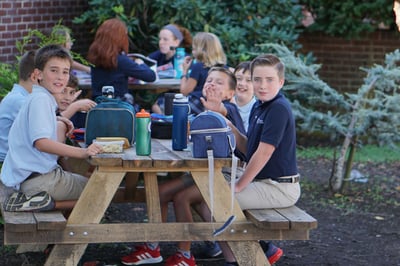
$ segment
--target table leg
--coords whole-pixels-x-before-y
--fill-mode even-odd
[[[135,197],[136,189],[138,181],[139,175],[139,173],[133,172],[127,172],[125,178],[125,200],[133,201]]]
[[[147,206],[148,218],[149,222],[154,223],[161,223],[162,221],[160,202],[159,194],[157,177],[156,173],[148,172],[144,174],[144,181],[145,185],[146,201]]]
[[[270,265],[258,241],[232,241],[228,243],[234,254],[239,265],[254,266],[268,266]],[[214,175],[214,209],[213,214],[216,221],[220,222],[224,222],[232,215],[231,208],[231,195],[230,188],[223,176],[221,169],[216,168]],[[209,190],[209,179],[208,172],[198,172],[192,171],[191,173],[208,206],[211,206],[211,202]],[[233,209],[233,213],[236,217],[235,222],[246,221],[246,217],[235,199],[235,204]]]
[[[99,223],[109,205],[125,174],[125,172],[100,172],[96,169],[92,175],[87,184],[70,215],[67,222],[69,224],[82,224]],[[45,266],[62,265],[72,266],[77,265],[87,246],[87,244],[56,244],[48,257]],[[73,237],[74,232],[70,232],[71,237]]]

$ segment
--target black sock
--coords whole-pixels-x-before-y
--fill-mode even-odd
[[[236,262],[226,262],[225,265],[228,266],[238,266],[238,263]]]

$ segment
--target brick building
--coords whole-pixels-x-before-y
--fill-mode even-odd
[[[366,73],[360,70],[360,67],[369,67],[375,64],[383,64],[385,58],[385,54],[392,52],[396,49],[400,48],[400,34],[394,30],[380,30],[373,33],[365,35],[359,39],[349,40],[342,38],[328,36],[321,33],[303,34],[298,41],[303,45],[302,52],[306,53],[311,52],[317,59],[316,63],[321,64],[321,68],[318,73],[321,79],[328,83],[332,87],[339,91],[357,90],[363,83]]]
[[[90,31],[90,26],[72,24],[73,18],[78,16],[84,12],[88,7],[88,1],[84,0],[0,0],[0,62],[9,63],[15,62],[15,55],[19,54],[15,46],[17,40],[22,40],[22,37],[27,35],[30,29],[38,29],[43,32],[49,30],[61,20],[63,25],[65,25],[72,30],[72,36],[76,40],[72,49],[77,52],[87,51],[89,45],[93,37]]]
[[[319,72],[320,77],[332,87],[340,91],[356,90],[362,84],[365,73],[358,68],[362,66],[367,67],[375,63],[382,64],[386,53],[391,52],[400,47],[400,34],[394,30],[381,30],[356,40],[349,40],[327,36],[321,33],[303,34],[300,38],[300,42],[303,46],[302,53],[312,52],[317,59],[316,63],[323,64]],[[28,33],[29,29],[36,28],[42,30],[49,29],[62,19],[64,25],[72,29],[72,34],[75,41],[73,50],[85,55],[93,37],[90,25],[77,25],[72,23],[73,18],[78,16],[88,8],[87,0],[32,0],[28,1],[14,0],[0,0],[0,62],[13,63],[17,52],[15,45],[15,41],[20,39]]]

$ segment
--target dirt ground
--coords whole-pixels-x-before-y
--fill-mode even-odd
[[[276,264],[277,266],[290,265],[364,266],[391,265],[400,265],[400,163],[377,164],[367,163],[353,166],[369,179],[366,183],[349,182],[348,191],[345,196],[338,194],[332,196],[327,187],[332,162],[324,159],[317,160],[299,160],[299,167],[302,178],[302,196],[297,205],[304,209],[318,220],[318,228],[311,231],[310,241],[277,241],[273,242],[284,250],[284,255]],[[81,261],[101,260],[108,265],[120,265],[120,257],[129,253],[130,243],[104,244],[89,245]],[[15,254],[15,247],[6,247],[1,247],[0,265],[20,265],[29,266],[43,265],[46,257],[41,253]],[[113,204],[108,210],[104,219],[110,221],[128,221],[134,219],[145,219],[143,205],[131,204]],[[202,253],[201,243],[194,243],[192,250],[199,266],[221,266],[225,264],[222,256],[214,259],[208,258]],[[162,253],[165,258],[174,253],[176,246],[172,243],[162,243]],[[1,227],[1,242],[3,242],[3,227]]]

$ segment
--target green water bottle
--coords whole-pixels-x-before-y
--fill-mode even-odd
[[[143,108],[140,112],[136,113],[135,126],[136,149],[136,154],[139,155],[146,156],[151,154],[151,122],[150,113],[146,112]]]

